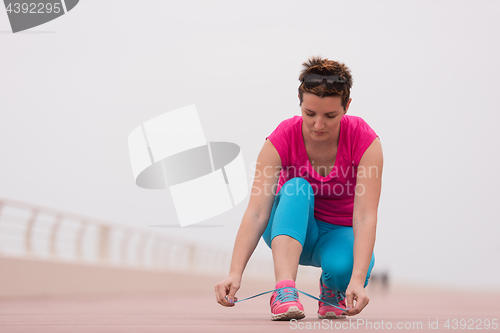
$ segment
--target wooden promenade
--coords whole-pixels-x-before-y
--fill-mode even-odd
[[[398,288],[384,292],[375,290],[370,292],[371,302],[361,314],[344,320],[322,321],[316,317],[317,302],[303,295],[299,296],[306,310],[306,318],[296,322],[274,322],[270,320],[269,294],[239,303],[234,308],[225,308],[216,303],[212,285],[219,280],[212,278],[202,279],[195,289],[180,280],[176,281],[177,291],[158,293],[151,293],[38,297],[5,297],[0,299],[0,333],[43,333],[118,332],[122,333],[175,332],[260,332],[326,331],[359,332],[413,331],[424,332],[445,332],[478,329],[488,332],[500,331],[492,328],[500,319],[500,293],[489,294],[458,291],[441,291],[421,289]],[[264,283],[245,283],[237,294],[240,299],[271,289],[272,285]],[[298,288],[314,295],[318,293],[316,285],[297,285]],[[490,328],[486,329],[487,322]]]

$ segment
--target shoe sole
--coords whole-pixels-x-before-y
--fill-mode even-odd
[[[305,313],[302,309],[301,311],[297,306],[291,306],[287,311],[286,313],[274,314],[271,315],[271,320],[275,321],[282,320],[301,319],[305,317]]]
[[[346,317],[346,315],[338,315],[334,312],[326,312],[325,315],[321,315],[320,313],[317,313],[319,319],[345,319]]]

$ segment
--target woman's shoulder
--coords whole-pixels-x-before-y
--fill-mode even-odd
[[[366,121],[362,118],[358,116],[344,114],[342,121],[343,120],[351,127],[355,127],[359,126],[368,125]]]
[[[364,153],[368,147],[378,135],[368,124],[364,119],[358,116],[344,115],[342,121],[345,121],[345,127],[342,127],[347,129],[344,133],[343,137],[344,141],[350,155],[351,159],[355,166],[358,166],[361,158]]]
[[[301,123],[302,119],[302,117],[300,116],[294,116],[290,118],[284,120],[279,123],[278,127],[282,127],[288,129],[293,128]]]
[[[300,125],[302,122],[302,116],[294,116],[294,117],[286,119],[280,122],[276,129],[265,139],[269,139],[279,153],[282,162],[282,166],[286,166],[289,165],[291,156],[293,156],[295,150],[298,145],[297,143],[300,137],[301,140],[300,129],[301,129]]]
[[[344,115],[342,119],[343,122],[344,121],[346,129],[352,134],[373,133],[374,133],[374,131],[366,121],[362,118],[358,116],[350,115]]]
[[[280,122],[271,135],[271,136],[275,136],[277,135],[282,136],[284,135],[289,136],[293,135],[296,131],[298,127],[301,124],[302,118],[301,116],[294,116],[292,117],[284,120]]]

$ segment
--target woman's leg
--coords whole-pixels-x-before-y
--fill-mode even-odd
[[[299,263],[304,265],[310,265],[313,250],[318,238],[318,230],[314,216],[314,193],[309,183],[305,180],[301,178],[293,178],[283,185],[276,197],[268,225],[262,236],[268,246],[272,249],[275,272],[276,282],[284,280],[296,280],[297,271]]]
[[[350,281],[353,267],[353,252],[354,236],[352,227],[342,226],[338,226],[319,221],[320,229],[325,232],[319,239],[313,257],[320,263],[322,270],[322,281],[328,288],[340,291],[345,292]],[[365,286],[367,285],[374,263],[374,256],[372,253],[372,257],[365,281]]]

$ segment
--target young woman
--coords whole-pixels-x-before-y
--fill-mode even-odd
[[[276,288],[271,297],[271,311],[273,320],[301,319],[305,316],[304,309],[298,298],[295,282],[299,264],[319,267],[323,270],[320,279],[320,297],[318,317],[323,319],[341,318],[358,314],[370,301],[365,290],[374,262],[373,250],[375,239],[383,160],[381,144],[376,133],[359,117],[346,115],[351,102],[350,93],[352,82],[350,71],[345,64],[315,56],[306,62],[300,75],[299,98],[302,115],[293,117],[280,123],[267,139],[258,157],[254,182],[248,207],[243,217],[235,242],[229,276],[215,286],[217,302],[226,307],[234,306],[235,295],[240,287],[243,271],[261,236],[272,250],[276,283]]]

